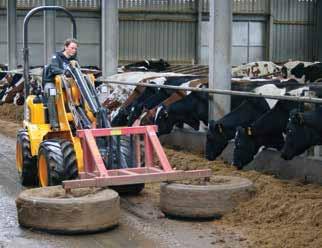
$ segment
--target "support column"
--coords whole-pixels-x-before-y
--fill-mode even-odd
[[[274,18],[273,14],[274,12],[274,1],[272,0],[269,1],[270,7],[270,12],[268,20],[268,31],[269,35],[267,52],[268,54],[268,59],[269,61],[273,61],[273,44],[274,46],[273,40],[273,36]]]
[[[196,27],[197,29],[196,46],[196,63],[199,64],[201,63],[201,59],[202,41],[202,36],[201,32],[202,28],[202,14],[203,0],[196,0],[196,6],[198,14],[198,18]]]
[[[101,30],[102,28],[101,37],[101,58],[102,76],[104,77],[112,75],[117,73],[118,62],[119,34],[118,6],[118,0],[111,0],[107,1],[101,0]]]
[[[7,45],[8,53],[7,51],[8,56],[8,60],[9,70],[17,68],[17,40],[17,35],[16,30],[17,26],[16,19],[17,19],[16,12],[16,0],[7,0]]]
[[[209,39],[209,88],[214,89],[214,88],[221,89],[231,89],[231,61],[232,39],[232,0],[212,0],[214,1],[209,1],[210,5]],[[217,120],[230,111],[230,96],[220,95],[215,94],[211,99],[209,107],[209,120],[213,119]]]
[[[48,64],[50,61],[53,54],[55,53],[56,49],[55,28],[56,11],[44,11],[44,21],[43,25],[44,29],[44,64]],[[47,6],[54,6],[56,1],[54,0],[43,0],[43,4]]]

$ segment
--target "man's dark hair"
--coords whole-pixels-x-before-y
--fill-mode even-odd
[[[72,43],[74,43],[78,45],[78,41],[76,39],[70,38],[66,40],[65,40],[64,44],[64,48],[66,45],[67,47]]]

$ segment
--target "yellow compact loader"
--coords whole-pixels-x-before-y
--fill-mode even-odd
[[[94,82],[94,77],[91,75],[85,75],[81,71],[77,61],[71,61],[66,71],[70,77],[63,75],[58,75],[53,79],[56,89],[51,91],[48,96],[41,90],[30,95],[29,76],[28,31],[27,30],[29,19],[36,13],[43,10],[61,10],[68,14],[72,21],[73,27],[73,35],[76,39],[76,26],[75,21],[71,13],[62,7],[56,6],[43,6],[31,10],[27,15],[24,21],[24,77],[25,81],[24,90],[25,99],[23,129],[19,130],[17,135],[16,152],[16,163],[22,184],[27,186],[36,185],[44,186],[61,184],[62,180],[68,180],[76,178],[79,171],[83,171],[83,152],[81,146],[80,140],[76,135],[76,130],[80,129],[97,127],[102,128],[109,127],[106,110],[102,108],[95,93]],[[58,124],[58,128],[53,128],[48,117],[49,106],[48,101],[48,97],[54,97],[54,106]],[[43,70],[46,71],[46,65]]]

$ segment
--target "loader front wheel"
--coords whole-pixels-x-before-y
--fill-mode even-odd
[[[71,142],[66,140],[46,140],[41,143],[39,148],[38,159],[38,171],[39,183],[41,187],[59,185],[65,180],[71,180],[77,178],[78,174],[75,151]]]
[[[24,186],[33,186],[37,185],[37,165],[36,160],[32,157],[30,147],[30,141],[28,133],[26,129],[22,129],[18,131],[16,145],[16,164],[21,183]]]

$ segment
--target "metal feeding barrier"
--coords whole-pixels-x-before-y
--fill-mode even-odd
[[[84,155],[84,172],[79,173],[80,179],[63,181],[63,186],[66,191],[74,188],[91,187],[102,187],[116,185],[123,185],[143,183],[154,182],[169,181],[198,178],[209,178],[212,174],[211,169],[205,169],[185,171],[173,169],[171,166],[156,134],[157,127],[152,125],[140,126],[113,128],[91,129],[78,130],[76,135],[81,139]],[[109,136],[120,136],[123,135],[144,135],[144,168],[140,164],[140,149],[136,149],[136,164],[134,168],[112,169],[106,169],[104,162],[100,154],[95,138]],[[154,165],[154,154],[157,158],[159,160],[160,166]]]
[[[148,87],[156,88],[160,88],[174,90],[190,91],[197,92],[205,92],[210,94],[233,95],[237,96],[254,97],[258,97],[270,99],[280,100],[284,100],[300,102],[304,102],[322,104],[322,99],[314,97],[300,96],[274,95],[257,93],[242,91],[225,90],[219,89],[200,88],[192,87],[175,86],[169,85],[161,85],[146,83],[127,82],[119,81],[113,81],[102,78],[97,79],[98,82],[113,84],[128,85]],[[320,88],[317,85],[316,88]],[[302,86],[307,86],[306,84]],[[321,88],[322,91],[322,85]]]

